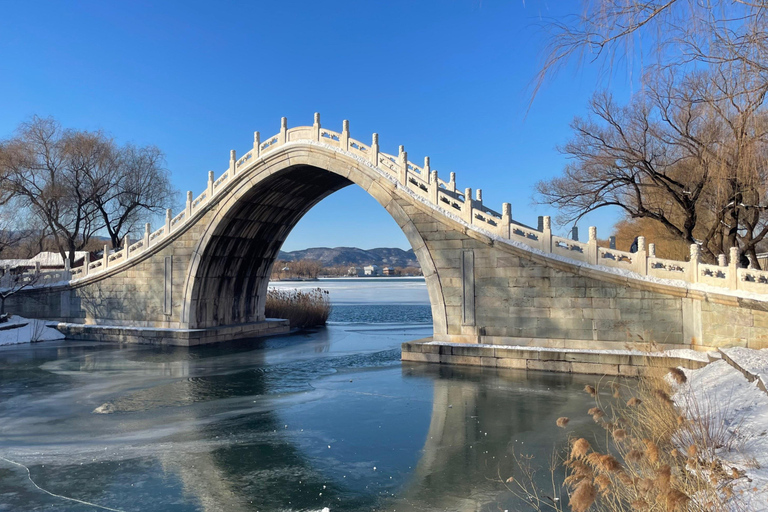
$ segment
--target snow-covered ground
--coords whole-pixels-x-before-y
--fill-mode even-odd
[[[734,467],[741,475],[733,481],[733,494],[728,503],[730,511],[768,511],[768,395],[757,387],[756,382],[750,383],[740,371],[724,360],[718,360],[699,370],[684,370],[688,378],[687,382],[679,387],[674,397],[676,403],[689,419],[709,423],[709,430],[713,438],[724,440],[723,445],[715,450],[715,455],[730,472]],[[745,350],[731,351],[727,355],[738,365],[740,360],[754,368],[768,369],[768,351]]]
[[[0,323],[0,346],[5,345],[64,339],[64,335],[54,328],[46,326],[50,321],[35,319],[29,319],[18,316],[12,316],[8,322]]]

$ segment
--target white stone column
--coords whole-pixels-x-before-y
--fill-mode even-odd
[[[209,171],[208,175],[207,194],[206,200],[210,200],[212,198],[214,190],[214,171]]]
[[[107,244],[106,243],[103,247],[103,258],[102,269],[105,270],[108,268],[109,248]]]
[[[729,261],[727,277],[728,284],[728,288],[736,291],[739,287],[739,279],[738,275],[739,261],[739,251],[738,247],[731,247],[729,250]]]
[[[229,178],[235,177],[234,176],[236,172],[236,165],[237,161],[236,152],[234,149],[230,151],[229,174]]]
[[[407,189],[408,185],[408,164],[407,153],[404,149],[404,145],[400,145],[399,148],[398,159],[398,163],[400,167],[400,173],[399,180]]]
[[[192,191],[187,191],[186,198],[185,212],[185,216],[188,220],[191,217],[192,211],[193,194]]]
[[[544,216],[543,221],[541,237],[540,242],[541,250],[547,253],[552,253],[552,243],[551,220],[551,216]]]
[[[718,257],[718,266],[722,267],[726,267],[728,265],[727,260],[727,258],[725,254],[719,254]]]
[[[287,118],[282,116],[281,121],[281,126],[279,135],[278,140],[278,144],[285,144],[287,140]]]
[[[598,264],[598,259],[599,253],[597,241],[597,228],[594,226],[590,226],[588,229],[588,234],[587,249],[588,253],[587,258],[588,262],[592,264]]]
[[[166,212],[165,229],[165,233],[164,233],[166,236],[170,234],[171,230],[172,209],[167,209]]]
[[[439,186],[438,175],[437,171],[430,171],[429,176],[429,192],[430,200],[432,204],[439,205],[439,194],[438,196]]]
[[[90,257],[90,253],[86,252],[84,259],[83,275],[86,276],[89,274]]]
[[[340,138],[340,145],[341,149],[345,151],[349,149],[349,135],[350,137],[349,128],[349,120],[343,120],[342,130]]]
[[[456,184],[456,176],[455,172],[451,172],[448,187],[449,190],[455,193],[457,191]]]
[[[511,222],[512,218],[511,209],[511,204],[507,202],[502,204],[502,218],[500,224],[499,235],[507,239],[511,238]]]
[[[320,120],[320,114],[318,113],[314,113],[313,130],[313,137],[315,141],[319,141],[321,140],[320,131],[321,127]]]
[[[633,264],[636,272],[642,275],[647,275],[647,258],[648,258],[646,249],[645,238],[642,236],[638,236],[637,251],[633,256]]]
[[[372,143],[370,149],[370,159],[371,163],[378,167],[379,163],[379,153],[378,134],[373,132],[372,137]]]
[[[260,138],[260,134],[259,130],[254,132],[253,153],[253,158],[259,158],[260,156],[261,147]]]
[[[127,233],[124,237],[123,241],[124,255],[124,259],[128,260],[129,254],[130,239],[128,234]]]
[[[648,257],[651,258],[656,258],[655,245],[654,243],[650,243],[649,245],[648,243]]]
[[[150,223],[146,223],[145,225],[144,244],[144,250],[148,249],[149,248],[150,240],[151,228]]]
[[[464,195],[464,202],[462,206],[462,212],[464,219],[468,224],[472,225],[474,215],[473,211],[472,188],[466,188]]]
[[[699,279],[700,247],[696,244],[690,244],[690,259],[688,267],[687,278],[688,282],[693,283],[697,283]]]

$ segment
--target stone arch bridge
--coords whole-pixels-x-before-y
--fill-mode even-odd
[[[396,155],[381,151],[376,133],[369,144],[351,138],[347,120],[339,133],[322,127],[317,113],[313,125],[289,128],[284,117],[278,134],[262,140],[256,131],[252,148],[239,159],[232,150],[228,168],[217,178],[211,170],[205,190],[196,197],[188,191],[185,208],[175,216],[169,209],[164,225],[132,243],[127,238],[122,247],[76,269],[39,274],[36,286],[8,298],[7,310],[24,316],[57,319],[70,335],[107,340],[194,345],[288,330],[286,321],[269,321],[263,315],[270,270],[281,246],[295,224],[321,199],[351,184],[363,188],[386,209],[406,235],[423,269],[432,308],[435,341],[583,348],[623,347],[626,343],[646,339],[673,346],[768,345],[768,272],[739,268],[735,252],[715,266],[700,263],[695,245],[689,262],[656,259],[653,246],[641,239],[636,254],[598,246],[594,227],[585,243],[553,235],[547,216],[536,229],[513,220],[508,202],[497,212],[483,203],[481,190],[458,189],[454,172],[446,182],[431,166],[428,156],[420,166],[410,161],[402,145]]]

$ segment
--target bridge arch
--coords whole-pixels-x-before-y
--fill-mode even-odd
[[[382,180],[382,176],[364,162],[341,154],[336,150],[321,145],[296,143],[290,145],[245,173],[220,202],[195,246],[184,284],[181,324],[193,329],[236,325],[264,320],[264,309],[269,277],[280,248],[290,232],[302,217],[324,198],[347,186],[356,185],[364,189],[391,215],[405,235],[414,251],[422,269],[427,283],[435,329],[444,332],[446,323],[445,302],[435,264],[423,237],[401,205],[403,191],[398,191],[394,181]]]
[[[700,263],[696,246],[688,262],[660,259],[641,237],[636,254],[598,246],[596,229],[590,228],[587,242],[555,236],[546,216],[536,230],[513,220],[508,202],[497,212],[484,205],[481,190],[458,189],[454,172],[447,181],[439,178],[426,157],[423,166],[409,161],[402,145],[396,155],[380,152],[376,133],[370,145],[351,138],[346,121],[340,133],[321,128],[317,114],[313,125],[289,129],[284,117],[279,133],[262,142],[256,131],[253,148],[238,159],[232,150],[228,168],[217,180],[210,171],[207,189],[196,198],[188,191],[186,208],[175,215],[168,209],[164,225],[152,232],[148,224],[143,237],[133,243],[126,238],[121,247],[79,267],[29,277],[41,282],[7,299],[6,309],[22,316],[61,320],[70,338],[194,345],[286,331],[284,321],[262,322],[268,275],[280,246],[298,220],[322,198],[352,183],[362,187],[390,213],[407,237],[424,271],[433,314],[433,339],[448,342],[555,346],[571,348],[620,348],[639,339],[660,341],[669,346],[718,346],[738,338],[750,346],[763,347],[768,341],[768,315],[765,297],[768,290],[768,272],[738,268],[738,250],[725,267]],[[483,347],[483,356],[466,356],[460,347],[448,347],[452,355],[469,364],[496,355],[496,348]],[[424,350],[422,360],[442,360],[443,355]]]

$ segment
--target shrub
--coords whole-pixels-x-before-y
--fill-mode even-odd
[[[331,311],[331,306],[328,291],[318,288],[307,291],[272,289],[268,291],[265,308],[265,315],[269,318],[281,318],[289,320],[291,327],[301,328],[325,325]]]

